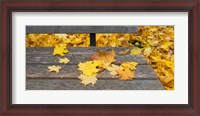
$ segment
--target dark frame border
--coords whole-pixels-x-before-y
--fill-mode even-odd
[[[196,116],[200,115],[200,90],[199,92],[200,85],[198,81],[200,81],[199,76],[199,71],[198,67],[199,63],[199,51],[198,47],[199,43],[199,18],[199,0],[186,0],[182,1],[176,0],[168,2],[159,0],[149,1],[123,1],[119,0],[115,2],[113,1],[97,1],[86,0],[84,3],[80,0],[64,2],[45,1],[41,2],[30,0],[28,1],[20,1],[16,2],[12,1],[6,1],[2,2],[1,27],[2,32],[1,37],[1,64],[0,97],[1,98],[0,103],[0,114],[11,115],[62,115],[66,114],[71,115],[133,115],[175,115]],[[104,12],[153,12],[151,11],[160,12],[189,12],[188,20],[189,18],[188,27],[189,35],[188,39],[189,59],[189,74],[188,91],[189,103],[185,105],[177,104],[170,105],[164,104],[141,104],[129,105],[125,104],[119,105],[110,104],[108,105],[104,104],[100,105],[96,104],[92,105],[89,104],[85,105],[76,104],[71,105],[51,104],[53,105],[43,104],[34,105],[32,104],[23,105],[18,105],[12,104],[12,38],[12,12],[32,12],[30,11],[39,12]]]

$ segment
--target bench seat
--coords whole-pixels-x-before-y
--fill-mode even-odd
[[[58,58],[52,55],[53,49],[55,48],[33,47],[35,48],[26,48],[26,89],[29,90],[164,90],[163,86],[159,80],[151,66],[147,62],[145,58],[142,54],[134,55],[126,54],[128,55],[119,55],[120,51],[127,49],[133,49],[130,47],[112,47],[114,48],[108,47],[71,47],[67,49],[71,52],[65,55],[71,61],[62,68],[59,73],[52,72],[48,72],[48,66],[55,65],[59,65]],[[113,63],[120,65],[120,62],[124,62],[133,61],[138,62],[137,69],[135,72],[135,78],[130,81],[120,81],[118,76],[111,76],[107,70],[100,72],[97,76],[98,79],[94,87],[90,84],[91,85],[85,86],[79,82],[81,82],[77,77],[82,73],[76,68],[78,68],[77,64],[80,62],[84,62],[89,60],[89,55],[96,53],[96,49],[104,51],[110,51],[114,49],[116,56],[116,62]]]

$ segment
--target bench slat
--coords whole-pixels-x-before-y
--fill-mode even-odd
[[[41,55],[35,54],[31,54],[33,55],[27,55],[26,58],[26,63],[29,64],[50,64],[48,65],[57,64],[55,65],[60,64],[59,61],[59,57],[52,56],[51,54],[49,55],[45,55],[39,54]],[[134,55],[136,56],[128,55],[122,55],[120,56],[118,55],[114,58],[117,60],[113,63],[115,64],[119,64],[126,61],[127,62],[129,62],[134,61],[139,63],[140,64],[147,64],[147,62],[145,58],[141,55]],[[77,64],[81,62],[89,61],[90,59],[90,55],[92,54],[66,54],[65,56],[71,61],[67,64]]]
[[[137,30],[137,26],[26,26],[26,33],[136,33],[138,29]]]
[[[160,80],[135,80],[129,81],[111,80],[97,80],[97,81],[94,87],[90,84],[91,85],[85,86],[79,82],[81,81],[80,80],[68,79],[27,79],[26,82],[27,84],[26,89],[31,90],[162,90],[164,89],[162,85],[159,81]]]
[[[127,49],[131,50],[132,49],[135,47],[69,47],[67,48],[70,52],[67,54],[92,54],[96,53],[96,50],[98,50],[110,52],[112,50],[114,50],[116,55],[121,55],[119,54],[122,50],[123,51]],[[52,54],[52,53],[54,49],[54,47],[29,47],[27,48],[26,49],[26,54]]]
[[[146,60],[142,54],[134,55],[126,54],[128,55],[119,55],[120,51],[123,51],[127,49],[133,49],[133,47],[125,47],[127,48],[121,47],[118,48],[114,47],[96,47],[98,48],[92,47],[69,47],[68,50],[70,51],[67,55],[66,53],[66,57],[70,59],[70,62],[67,64],[78,64],[79,62],[83,62],[88,61],[91,54],[95,54],[96,52],[96,50],[106,51],[108,52],[112,50],[112,48],[115,52],[116,56],[116,62],[113,63],[118,64],[122,63],[120,62],[130,61],[134,61],[139,63],[140,64],[148,64]],[[39,64],[59,64],[58,59],[58,58],[52,55],[53,49],[54,48],[42,48],[38,47],[40,48],[27,48],[26,53],[26,63]]]
[[[79,67],[76,65],[66,65],[63,69],[58,72],[60,73],[50,72],[48,70],[48,66],[50,65],[31,65],[27,64],[26,67],[26,74],[27,78],[73,78],[77,79],[77,78],[81,73],[82,72],[77,69]],[[135,78],[153,79],[157,79],[157,78],[151,66],[147,65],[138,65],[136,71],[134,71],[135,73]],[[118,80],[119,76],[111,76],[107,70],[101,72],[96,76],[99,78],[111,78],[109,79],[114,78],[112,79],[117,78]],[[60,66],[62,66],[61,64]]]

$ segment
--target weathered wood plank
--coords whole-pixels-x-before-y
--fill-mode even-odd
[[[121,55],[119,54],[121,50],[122,51],[123,51],[127,49],[131,49],[130,50],[134,48],[135,47],[69,47],[67,48],[70,52],[67,54],[92,54],[96,53],[96,50],[100,50],[110,52],[108,51],[114,50],[116,55]],[[54,49],[54,47],[27,47],[26,50],[26,54],[52,54]]]
[[[26,67],[26,77],[29,78],[73,78],[77,79],[77,78],[82,72],[77,69],[79,67],[76,65],[66,65],[59,73],[51,72],[48,71],[48,66],[50,65],[31,65],[27,64]],[[157,78],[153,70],[150,65],[138,65],[137,68],[138,69],[134,71],[135,75],[135,79],[157,79]],[[110,72],[106,70],[101,72],[97,75],[97,78],[115,79],[117,79],[120,77],[118,76],[112,76],[108,73]],[[60,66],[62,66],[61,64]]]
[[[81,81],[80,80],[70,79],[27,79],[26,82],[27,83],[26,90],[162,90],[164,89],[162,85],[159,80],[135,80],[129,81],[111,80],[97,80],[97,81],[94,87],[90,84],[91,85],[85,86],[79,82]]]
[[[126,48],[120,47],[119,48],[113,47],[115,48],[107,47],[97,47],[99,48],[91,47],[86,47],[82,48],[78,47],[71,47],[69,48],[68,48],[70,52],[67,55],[66,53],[66,57],[70,59],[71,61],[70,60],[69,64],[76,64],[80,62],[83,62],[89,60],[89,56],[92,54],[96,53],[96,50],[110,51],[113,49],[115,50],[116,56],[116,60],[118,60],[114,63],[118,64],[122,61],[135,61],[139,63],[140,64],[147,64],[147,62],[143,55],[128,55],[130,54],[124,55],[119,55],[119,52],[127,49],[131,49],[130,47]],[[26,59],[27,63],[33,63],[50,64],[57,64],[58,62],[58,58],[54,56],[51,55],[53,51],[53,48],[27,48],[26,54],[27,53]]]
[[[45,55],[39,54],[32,54],[30,55],[26,55],[26,63],[29,64],[59,64],[59,57],[54,56],[50,54],[43,54]],[[131,55],[118,55],[114,58],[117,60],[113,63],[116,64],[121,64],[123,62],[129,62],[134,61],[139,63],[137,64],[148,64],[146,60],[143,55],[133,55],[135,56]],[[71,61],[67,64],[77,64],[81,62],[84,62],[90,60],[90,58],[91,54],[66,54],[65,57],[66,57]]]
[[[137,26],[26,26],[26,33],[136,33],[138,29],[137,30]]]

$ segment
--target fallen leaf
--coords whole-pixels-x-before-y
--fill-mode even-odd
[[[122,51],[121,50],[119,54],[122,55],[128,54],[129,50],[130,49],[125,49],[127,50]]]
[[[151,53],[152,52],[151,47],[148,47],[144,49],[144,55],[148,57]]]
[[[55,34],[55,36],[59,37],[57,38],[62,38],[63,39],[67,38],[68,35],[64,33],[62,34]]]
[[[130,52],[131,55],[137,55],[141,53],[141,50],[139,49],[132,49]]]
[[[100,69],[96,68],[101,65],[99,64],[101,63],[99,63],[96,61],[88,61],[84,63],[81,63],[81,61],[78,65],[79,68],[77,69],[82,71],[84,75],[88,76],[92,76],[97,73]]]
[[[161,45],[160,48],[163,49],[163,50],[168,52],[169,51],[169,47],[168,46],[164,44],[165,45]]]
[[[54,66],[48,66],[49,71],[52,72],[60,72],[58,71],[62,68],[59,66],[52,65]]]
[[[119,69],[115,71],[122,77],[118,78],[121,80],[132,80],[133,77],[134,79],[134,72],[133,72],[128,68],[124,68],[124,70]]]
[[[136,67],[138,63],[136,62],[124,62],[120,65],[125,68],[129,68],[131,70],[136,70],[137,68]]]
[[[59,63],[62,63],[67,64],[70,60],[67,58],[60,58],[59,61]]]
[[[98,60],[101,61],[104,67],[104,68],[108,67],[111,63],[115,61],[115,53],[113,49],[112,51],[108,53],[106,52],[102,52],[98,50],[97,49],[98,54],[94,54],[90,56],[90,59],[94,60]]]
[[[98,60],[94,60],[92,61],[95,66],[96,64],[96,67],[100,68],[102,66],[102,62]]]
[[[69,52],[66,48],[66,46],[57,46],[54,48],[53,55],[57,55],[64,56],[64,54]]]
[[[95,84],[97,80],[96,76],[87,76],[82,74],[78,77],[81,81],[81,83],[85,85],[85,86],[91,83],[93,86]]]
[[[119,66],[113,64],[105,69],[108,69],[106,70],[110,71],[110,75],[116,75],[117,74],[116,70],[120,69],[123,70],[123,68]]]

